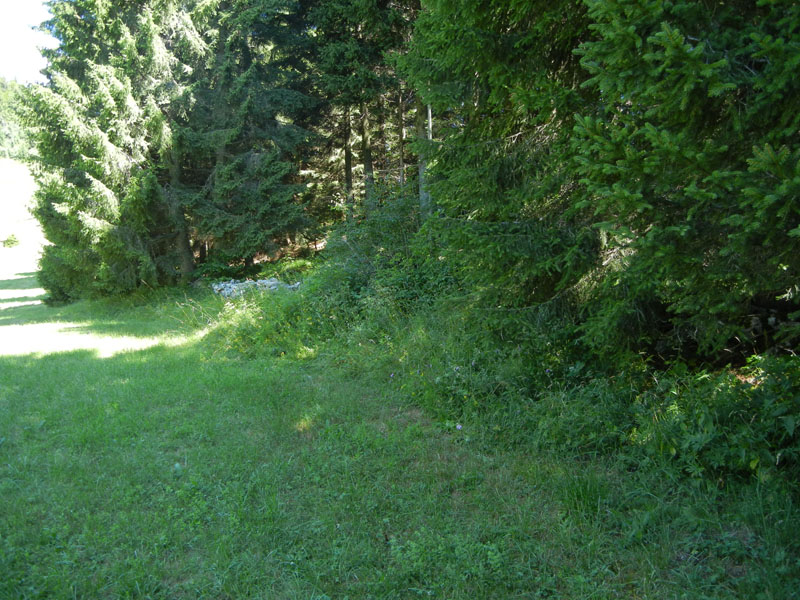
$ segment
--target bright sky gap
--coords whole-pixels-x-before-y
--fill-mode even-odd
[[[39,52],[39,48],[54,46],[55,40],[47,34],[33,29],[50,17],[47,7],[39,0],[0,0],[3,17],[0,21],[0,77],[24,84],[45,81],[40,72],[45,66],[46,62]]]

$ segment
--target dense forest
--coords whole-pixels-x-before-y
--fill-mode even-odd
[[[794,356],[800,336],[800,136],[800,5],[792,0],[713,2],[650,0],[521,1],[415,0],[51,0],[52,19],[43,25],[60,43],[47,54],[46,85],[27,88],[25,119],[35,138],[36,214],[48,239],[38,275],[54,303],[276,270],[292,277],[309,268],[302,292],[277,315],[264,308],[241,346],[252,352],[287,351],[288,340],[340,335],[348,328],[373,341],[420,322],[424,332],[393,351],[414,366],[424,344],[437,348],[438,363],[408,386],[421,402],[445,418],[472,415],[503,431],[503,438],[593,453],[634,446],[678,462],[685,474],[771,478],[777,473],[799,473],[800,372]]]

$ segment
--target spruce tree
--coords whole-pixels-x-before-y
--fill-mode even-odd
[[[0,76],[0,158],[9,158],[22,159],[29,155],[30,147],[29,137],[21,122],[22,105],[24,93],[24,89],[22,85],[14,81],[8,81]]]
[[[602,106],[581,110],[576,130],[577,166],[589,194],[584,203],[592,211],[605,239],[605,269],[598,274],[597,300],[590,305],[586,340],[602,348],[631,344],[631,338],[646,336],[663,352],[698,345],[715,354],[724,347],[750,352],[759,337],[771,333],[788,337],[797,336],[790,313],[796,310],[797,282],[800,271],[800,211],[797,200],[800,189],[800,149],[797,133],[800,122],[800,87],[795,68],[800,62],[800,8],[796,2],[781,0],[767,3],[729,2],[713,5],[694,2],[588,2],[596,38],[581,47],[582,63],[592,76],[588,84],[600,94]]]
[[[593,234],[587,227],[585,214],[568,212],[579,184],[570,164],[573,113],[594,98],[580,86],[586,75],[573,52],[588,35],[588,22],[584,5],[575,1],[509,3],[497,1],[477,3],[458,0],[432,0],[419,15],[408,54],[401,59],[402,72],[417,91],[423,104],[431,104],[437,123],[433,142],[416,141],[418,151],[428,159],[429,191],[442,214],[429,226],[440,228],[447,242],[442,251],[457,266],[466,288],[481,306],[493,308],[487,315],[508,316],[513,323],[528,308],[554,301],[576,283],[594,263]]]
[[[165,155],[170,151],[171,131],[163,110],[180,92],[172,74],[181,71],[174,50],[187,32],[176,29],[175,24],[188,22],[177,3],[156,1],[143,3],[107,2],[96,0],[51,1],[52,18],[45,26],[59,41],[58,49],[44,51],[50,63],[46,70],[48,85],[34,87],[30,93],[28,119],[35,128],[38,157],[35,171],[39,184],[36,213],[51,244],[44,249],[39,278],[54,300],[68,300],[89,295],[127,292],[139,286],[173,282],[186,263],[180,260],[182,216],[161,175]]]
[[[342,157],[342,177],[345,182],[343,193],[347,214],[352,218],[355,202],[353,177],[355,158],[359,160],[365,198],[372,199],[376,178],[376,157],[374,147],[376,119],[386,120],[382,104],[383,96],[396,97],[397,81],[392,68],[386,59],[386,54],[401,47],[409,22],[408,12],[402,3],[391,3],[384,0],[335,0],[312,3],[308,17],[315,53],[314,61],[317,89],[331,107],[330,115],[339,124],[327,127],[329,135],[335,138]],[[385,142],[385,133],[379,133],[380,139]]]
[[[218,264],[251,264],[257,255],[274,253],[311,224],[299,195],[303,188],[297,175],[297,159],[308,134],[299,122],[311,103],[298,84],[303,72],[293,50],[301,48],[301,32],[294,11],[299,10],[294,2],[260,1],[219,2],[213,22],[215,33],[210,43],[212,57],[195,89],[196,101],[186,133],[188,152],[197,158],[196,166],[205,167],[203,186],[195,193],[192,209],[197,236],[211,245],[211,258]]]

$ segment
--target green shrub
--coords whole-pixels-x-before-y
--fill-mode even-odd
[[[275,262],[262,276],[280,276],[284,279],[296,280],[302,271],[308,274],[297,291],[281,290],[271,292],[251,291],[241,297],[225,301],[218,315],[213,318],[207,340],[209,347],[214,350],[247,357],[264,356],[285,356],[301,357],[313,355],[316,348],[336,335],[346,332],[358,318],[360,308],[359,299],[348,273],[336,263],[326,264],[309,273],[309,266],[299,261],[287,261],[287,267]]]
[[[603,101],[585,104],[578,112],[573,132],[574,166],[584,187],[574,206],[593,211],[594,226],[602,235],[602,266],[595,275],[599,282],[585,306],[588,322],[584,330],[585,341],[602,353],[616,352],[621,348],[658,353],[662,344],[688,358],[697,350],[718,360],[744,341],[753,344],[752,315],[766,307],[788,312],[796,310],[795,288],[800,269],[796,204],[800,181],[800,154],[796,134],[799,116],[795,100],[800,90],[795,66],[800,62],[800,49],[795,42],[800,5],[792,1],[706,3],[681,1],[612,2],[587,0],[592,32],[576,51],[591,78],[584,85]],[[783,334],[796,344],[797,329]]]
[[[789,480],[797,480],[800,454],[800,363],[794,358],[755,357],[747,368],[738,373],[725,372],[716,374],[704,373],[692,374],[680,369],[668,374],[651,390],[642,395],[637,414],[637,426],[631,440],[652,455],[667,456],[689,475],[723,478],[728,475],[756,475],[763,480],[781,474]]]
[[[258,276],[259,279],[273,277],[281,279],[289,283],[293,283],[301,279],[314,270],[315,262],[307,258],[286,258],[281,260],[273,262],[267,262],[260,266],[261,269]]]
[[[630,387],[625,388],[614,380],[597,378],[575,386],[547,390],[526,406],[525,421],[531,432],[530,437],[533,444],[538,447],[553,449],[578,455],[589,454],[610,454],[626,446],[634,423],[633,398]]]
[[[586,406],[594,408],[593,390],[587,390],[585,397],[571,406],[571,395],[585,383],[599,377],[598,373],[575,358],[574,350],[561,344],[556,320],[549,323],[550,329],[531,334],[525,341],[503,339],[474,308],[450,302],[441,302],[431,307],[424,307],[413,317],[406,319],[396,341],[401,385],[414,400],[443,421],[474,421],[498,443],[512,445],[534,443],[543,446],[561,446],[577,428],[571,420],[588,418],[581,412]],[[624,412],[611,391],[607,391],[608,407],[597,407],[597,414],[589,418],[598,420],[619,420],[618,413]],[[609,445],[598,440],[605,435],[594,427],[588,427],[593,432],[583,441],[572,440],[576,451],[596,451]],[[631,424],[627,416],[628,428],[617,424],[609,435],[616,440],[624,437]]]
[[[211,348],[216,351],[245,357],[268,356],[300,356],[311,351],[305,344],[309,337],[308,332],[314,326],[304,309],[302,296],[292,291],[261,292],[255,291],[242,297],[225,302],[207,338]]]

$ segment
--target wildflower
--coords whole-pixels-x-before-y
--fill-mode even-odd
[[[462,429],[462,425],[460,424],[456,424],[456,428],[457,430],[461,430]]]

